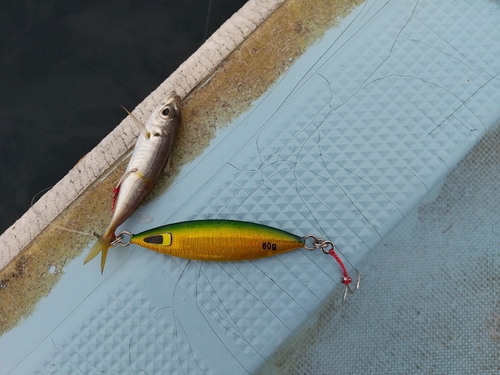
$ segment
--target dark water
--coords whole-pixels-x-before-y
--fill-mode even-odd
[[[174,0],[152,1],[124,0],[78,2],[56,1],[13,0],[0,3],[0,234],[29,208],[32,197],[42,189],[52,186],[124,118],[123,106],[132,109],[162,82],[212,34],[222,23],[239,9],[247,1],[241,0]]]

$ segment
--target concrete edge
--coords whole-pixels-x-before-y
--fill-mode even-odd
[[[40,219],[34,211],[30,209],[0,236],[0,271],[25,247],[82,193],[131,149],[135,143],[138,132],[134,124],[126,118],[91,151],[70,170],[66,176],[62,179],[33,206],[37,213],[43,213],[44,220]],[[244,6],[220,27],[210,38],[155,90],[135,108],[134,113],[139,119],[146,119],[156,104],[168,93],[174,90],[183,98],[201,82],[273,12],[286,0],[249,0]]]

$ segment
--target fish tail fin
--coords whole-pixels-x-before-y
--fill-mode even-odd
[[[105,264],[108,251],[109,247],[110,246],[103,248],[101,255],[101,274],[103,274]]]
[[[110,246],[114,236],[113,232],[109,233],[107,230],[103,235],[101,235],[97,241],[91,249],[84,260],[84,264],[86,264],[95,257],[102,251],[101,260],[101,275],[103,272],[105,263],[108,250]]]

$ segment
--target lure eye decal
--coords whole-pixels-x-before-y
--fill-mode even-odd
[[[161,245],[170,246],[172,241],[171,240],[171,234],[169,233],[165,233],[167,234],[162,234],[150,236],[143,239],[145,243]]]

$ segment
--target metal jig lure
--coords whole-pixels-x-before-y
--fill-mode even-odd
[[[203,220],[182,222],[159,227],[136,234],[126,231],[120,232],[110,245],[128,246],[132,243],[148,249],[173,256],[190,259],[206,261],[237,261],[250,260],[273,256],[301,248],[309,250],[321,249],[324,253],[333,256],[341,268],[343,274],[341,283],[345,286],[343,297],[344,304],[348,292],[352,294],[359,288],[360,276],[356,269],[357,281],[353,290],[349,286],[352,281],[341,259],[335,251],[335,246],[333,242],[310,235],[300,237],[285,231],[260,224],[248,222],[216,219],[217,220]]]

